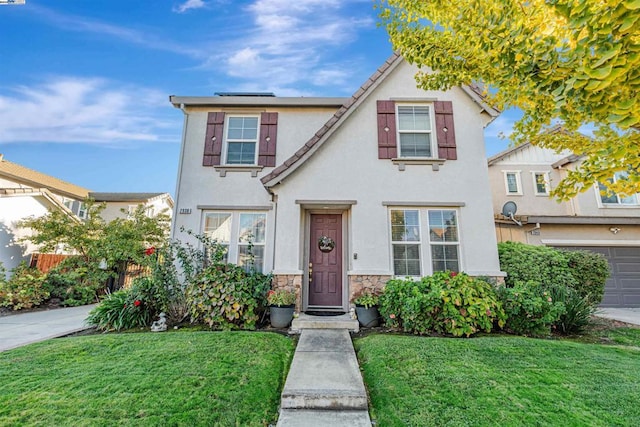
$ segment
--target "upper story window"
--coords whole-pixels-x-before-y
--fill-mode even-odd
[[[547,196],[549,193],[549,180],[548,173],[544,172],[532,172],[533,177],[534,189],[535,194],[539,196]]]
[[[520,178],[520,171],[504,171],[505,186],[507,195],[522,195],[522,192]]]
[[[600,199],[603,205],[636,205],[640,204],[638,194],[630,195],[632,196],[623,197],[615,193],[611,194],[605,185],[599,182],[599,188]],[[626,178],[627,174],[626,172],[616,172],[613,179],[608,180],[609,184],[615,182],[619,179]]]
[[[257,153],[258,127],[258,116],[229,116],[226,128],[226,164],[231,165],[252,165],[256,164]]]
[[[426,105],[420,106],[399,105],[397,108],[398,118],[398,127],[399,157],[409,157],[430,158],[434,157],[432,143],[432,120],[431,107]]]

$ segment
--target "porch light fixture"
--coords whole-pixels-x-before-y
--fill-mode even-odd
[[[621,231],[621,228],[616,227],[612,227],[608,230],[611,232],[615,235],[616,234]]]

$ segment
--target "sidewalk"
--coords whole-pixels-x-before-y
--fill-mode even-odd
[[[0,351],[4,351],[25,345],[78,332],[90,328],[84,322],[89,313],[96,305],[89,305],[33,312],[0,317]]]
[[[640,308],[598,308],[595,314],[596,316],[619,321],[627,323],[636,325],[640,325]]]
[[[354,427],[370,427],[371,423],[368,413],[367,395],[349,333],[346,329],[306,329],[302,331],[281,398],[281,408],[277,427],[349,426]]]

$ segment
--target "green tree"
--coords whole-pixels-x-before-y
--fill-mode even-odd
[[[567,176],[552,193],[557,197],[566,200],[596,183],[609,181],[616,172],[627,172],[626,177],[609,185],[609,190],[628,195],[640,191],[640,96],[640,0],[387,0],[380,0],[381,18],[387,29],[394,47],[408,62],[425,67],[415,76],[420,88],[445,90],[458,85],[480,83],[489,88],[483,92],[488,101],[500,109],[519,107],[524,114],[514,127],[513,142],[517,144],[527,141],[559,151],[565,149],[584,156],[581,165]],[[588,138],[577,133],[580,127],[588,124],[595,126],[594,137]],[[560,121],[568,132],[552,133],[543,130]]]
[[[74,269],[80,268],[87,272],[90,281],[104,283],[107,274],[111,274],[115,271],[122,271],[127,261],[146,266],[149,262],[149,248],[163,245],[166,241],[168,232],[170,219],[167,215],[161,214],[153,218],[147,217],[142,204],[127,218],[117,218],[107,223],[101,216],[101,212],[107,207],[104,203],[98,204],[91,200],[85,201],[88,214],[86,219],[82,220],[58,210],[50,212],[45,216],[23,220],[19,226],[32,229],[34,233],[24,239],[40,246],[41,252],[50,252],[60,248],[77,255],[72,263]],[[100,268],[103,259],[106,263],[106,268]]]

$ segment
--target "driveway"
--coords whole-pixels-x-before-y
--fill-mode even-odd
[[[601,317],[609,319],[615,320],[640,326],[640,308],[600,308],[596,311],[595,315]]]
[[[18,314],[0,317],[0,352],[28,344],[75,333],[90,328],[85,322],[88,314],[96,305],[95,304],[76,307],[64,308]]]

